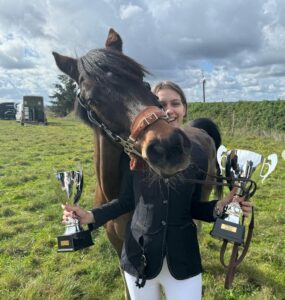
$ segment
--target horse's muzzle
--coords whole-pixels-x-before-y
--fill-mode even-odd
[[[169,137],[162,139],[157,138],[151,141],[146,150],[147,159],[150,165],[154,170],[159,169],[161,174],[165,174],[169,176],[173,175],[182,170],[186,168],[189,164],[191,144],[190,140],[188,138],[183,131],[179,129],[175,129]]]

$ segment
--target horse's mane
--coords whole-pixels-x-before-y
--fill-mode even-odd
[[[104,88],[108,85],[112,84],[118,86],[124,85],[128,80],[133,82],[138,81],[142,82],[144,76],[149,73],[144,67],[129,57],[125,55],[118,51],[110,49],[95,49],[90,51],[84,56],[78,59],[78,65],[79,73],[85,73],[89,76],[96,80],[96,83],[100,85]]]

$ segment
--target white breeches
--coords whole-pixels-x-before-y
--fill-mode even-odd
[[[138,288],[135,283],[136,278],[126,272],[124,272],[129,292],[132,300],[144,300],[148,299],[153,300],[161,300],[161,286],[163,289],[167,300],[202,300],[202,274],[186,279],[182,280],[177,280],[170,274],[165,257],[162,269],[159,275],[153,279],[147,280],[143,288]]]

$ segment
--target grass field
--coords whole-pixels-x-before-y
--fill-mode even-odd
[[[54,190],[54,169],[70,169],[79,164],[83,166],[85,177],[85,186],[80,202],[83,207],[90,208],[93,201],[95,186],[93,159],[93,139],[91,130],[72,117],[64,119],[49,119],[49,126],[21,126],[14,121],[0,121],[0,294],[0,299],[82,299],[115,300],[124,299],[123,286],[118,265],[118,259],[106,238],[103,228],[93,233],[95,246],[78,252],[61,254],[57,253],[56,237],[65,231],[61,223],[61,207]],[[252,243],[247,256],[239,268],[235,278],[233,290],[225,290],[223,286],[225,272],[219,262],[219,250],[221,243],[208,235],[213,225],[207,224],[203,227],[200,242],[204,268],[203,281],[204,299],[285,299],[285,197],[284,193],[285,179],[285,162],[280,155],[285,148],[284,140],[277,140],[272,137],[263,137],[247,133],[239,134],[235,131],[235,136],[224,135],[224,144],[229,148],[242,148],[259,152],[265,155],[276,152],[280,160],[276,170],[264,184],[258,184],[259,188],[253,200],[256,210],[256,223]]]

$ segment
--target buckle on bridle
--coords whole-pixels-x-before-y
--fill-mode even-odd
[[[146,126],[150,125],[151,124],[157,120],[158,120],[158,117],[156,113],[154,112],[151,113],[145,117],[146,118],[142,121],[146,122]]]

